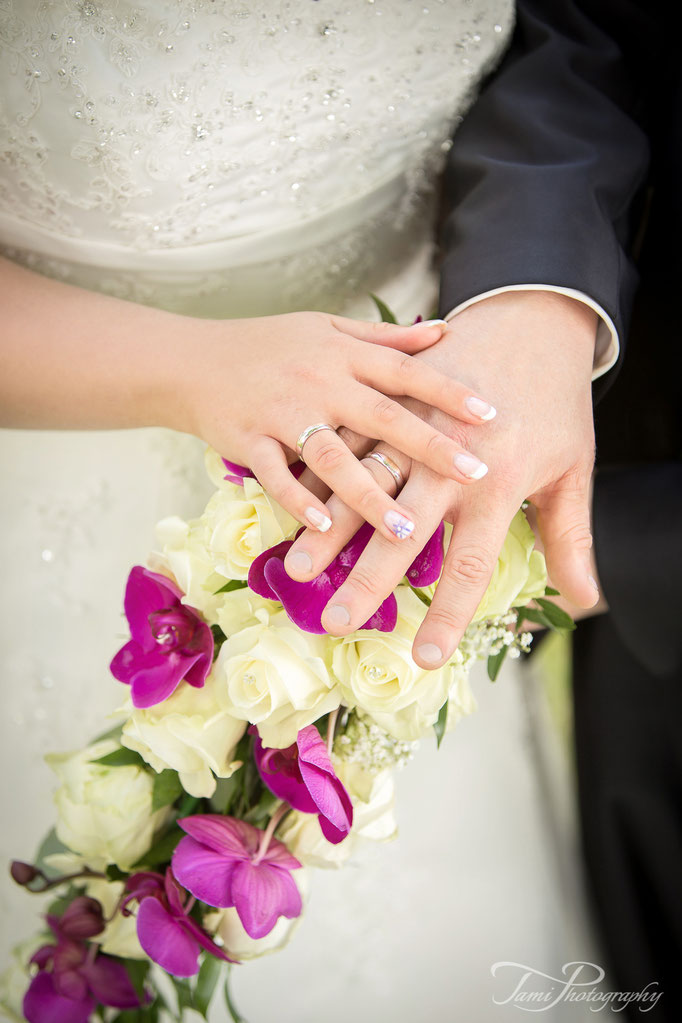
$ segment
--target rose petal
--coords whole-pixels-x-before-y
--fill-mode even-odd
[[[244,861],[236,866],[232,884],[232,888],[235,908],[246,931],[252,938],[259,938],[269,933],[275,925],[279,916],[294,917],[300,914],[302,907],[301,897],[295,882],[288,872],[275,867],[264,861],[256,865],[250,862]]]
[[[200,948],[194,938],[166,910],[156,898],[146,898],[141,902],[137,915],[137,932],[140,944],[149,957],[174,976],[186,977],[195,975],[199,970],[198,959]]]

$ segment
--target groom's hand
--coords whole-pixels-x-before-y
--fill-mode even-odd
[[[379,448],[397,462],[407,480],[399,499],[416,524],[412,537],[398,548],[376,533],[349,577],[329,603],[321,620],[328,632],[342,636],[357,629],[399,583],[410,564],[443,518],[454,526],[436,596],[415,639],[413,656],[424,668],[437,668],[450,658],[484,594],[511,520],[526,497],[534,504],[552,581],[576,606],[591,607],[599,597],[590,569],[589,485],[595,453],[590,386],[597,315],[578,301],[549,292],[509,292],[480,302],[455,317],[443,339],[420,357],[485,394],[497,407],[497,417],[485,426],[467,427],[430,408],[409,403],[418,414],[468,448],[489,466],[488,476],[473,487],[462,487],[381,444]],[[333,496],[328,503],[334,526],[325,536],[307,529],[289,552],[286,565],[293,578],[311,579],[326,566],[362,523],[358,516]],[[387,490],[392,478],[380,464],[371,459],[366,463]]]

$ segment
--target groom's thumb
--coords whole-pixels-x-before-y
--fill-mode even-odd
[[[599,595],[597,584],[593,577],[591,553],[592,539],[590,524],[590,474],[573,473],[557,482],[551,490],[546,490],[540,499],[533,502],[536,506],[539,532],[544,546],[548,572],[553,584],[567,600],[583,608],[590,608],[597,602]]]

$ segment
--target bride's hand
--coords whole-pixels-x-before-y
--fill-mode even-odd
[[[297,440],[307,427],[324,423],[383,441],[456,483],[468,483],[485,475],[486,467],[462,446],[386,395],[409,396],[444,411],[465,424],[480,424],[494,417],[494,409],[470,388],[405,353],[420,352],[440,339],[446,327],[443,321],[424,322],[408,327],[358,321],[319,312],[301,312],[253,319],[194,322],[186,351],[175,349],[179,384],[177,428],[196,434],[230,460],[249,467],[266,490],[299,521],[323,532],[332,524],[328,508],[289,471],[288,463],[296,457]],[[394,502],[334,430],[320,430],[305,441],[304,462],[347,507],[356,511],[390,540],[407,538],[416,526],[412,516]]]

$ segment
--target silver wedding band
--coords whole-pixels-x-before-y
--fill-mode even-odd
[[[303,449],[308,440],[317,432],[324,430],[331,430],[332,432],[336,432],[335,428],[329,424],[323,423],[319,423],[310,426],[303,430],[299,436],[297,442],[297,447],[301,461],[306,462],[303,453]]]
[[[374,451],[369,453],[366,457],[374,459],[386,469],[391,475],[395,481],[399,489],[401,489],[403,485],[403,478],[399,468],[395,463],[386,456],[379,452]]]

